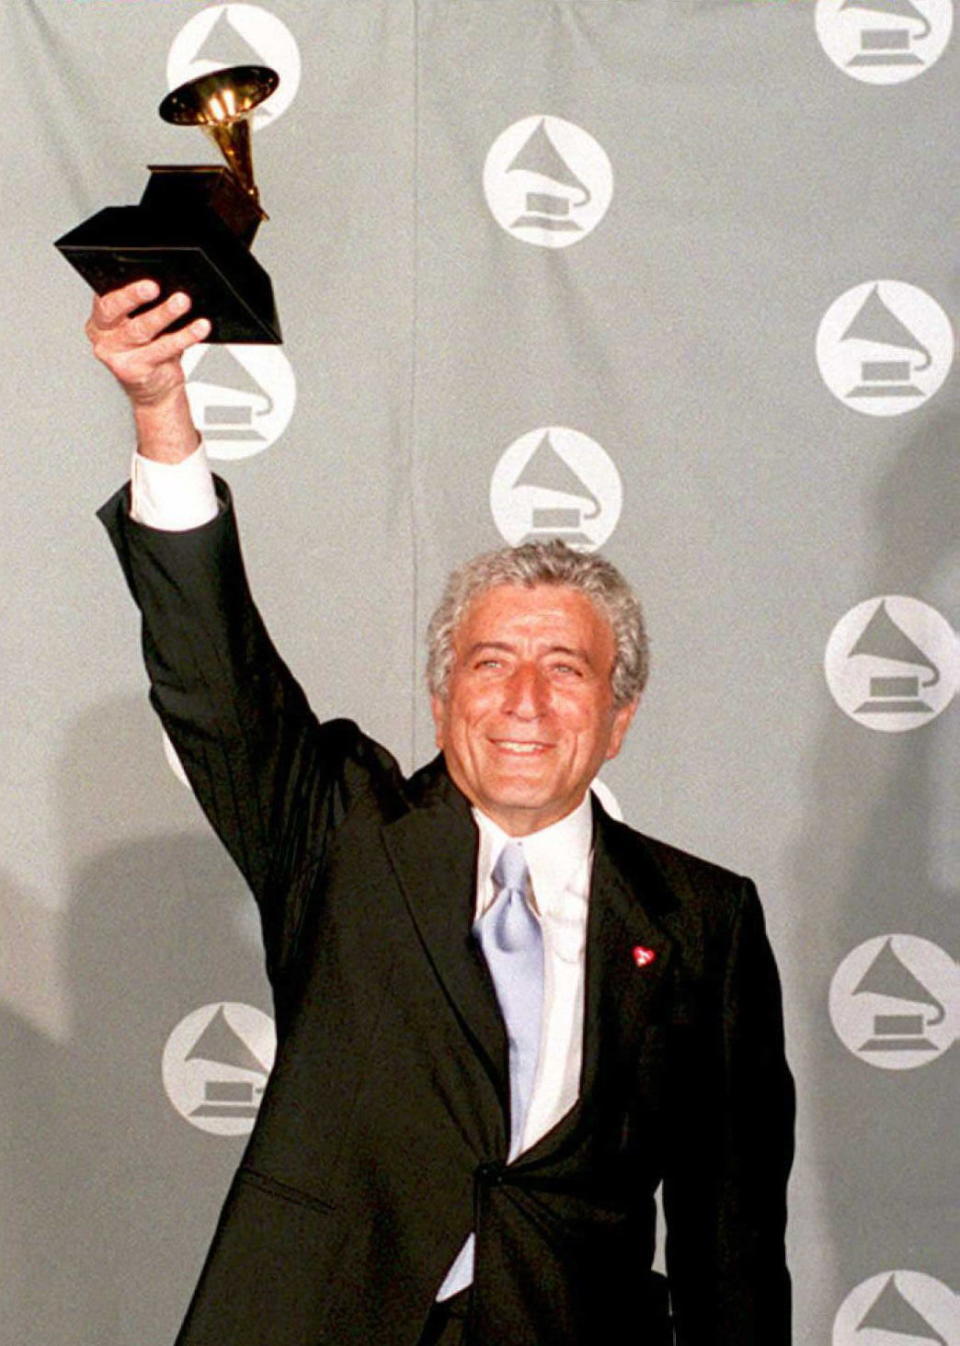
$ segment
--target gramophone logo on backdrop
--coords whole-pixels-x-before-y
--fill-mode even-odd
[[[827,683],[836,702],[849,716],[869,728],[883,732],[900,732],[917,728],[935,718],[951,702],[960,684],[960,639],[941,613],[919,600],[898,594],[867,599],[849,610],[834,627],[825,649],[824,666]]]
[[[190,348],[183,357],[188,399],[193,417],[204,439],[208,454],[215,459],[243,459],[259,453],[275,442],[289,424],[296,400],[296,383],[292,367],[278,346],[241,344],[221,345],[203,343]]]
[[[901,415],[923,404],[941,386],[949,371],[954,357],[954,337],[949,319],[933,298],[915,286],[891,279],[863,283],[848,290],[831,305],[821,321],[816,340],[816,354],[821,376],[831,392],[847,406],[865,414],[877,416]]]
[[[824,50],[838,68],[851,77],[873,84],[892,84],[911,79],[925,71],[940,57],[950,38],[953,21],[953,0],[818,0],[815,16],[817,34]]]
[[[831,1346],[960,1346],[960,1299],[948,1286],[928,1275],[915,1271],[897,1270],[884,1272],[863,1282],[848,1295],[835,1318]]]
[[[581,240],[594,229],[608,210],[613,191],[613,172],[607,153],[590,134],[575,124],[553,116],[536,115],[518,121],[501,133],[489,150],[484,166],[483,183],[488,206],[498,223],[518,240],[544,247],[561,249]]]
[[[252,114],[251,123],[254,130],[276,120],[290,105],[297,93],[301,72],[301,61],[297,44],[287,27],[273,14],[259,6],[243,3],[211,5],[203,9],[187,22],[174,39],[168,56],[167,77],[170,88],[217,69],[238,65],[264,65],[276,70],[280,77],[279,88]]]
[[[170,1034],[163,1053],[162,1078],[168,1098],[181,1116],[199,1129],[219,1135],[242,1135],[251,1132],[274,1060],[276,1045],[274,1024],[270,1017],[255,1007],[237,1002],[221,1002],[201,1007],[187,1015]]]
[[[948,1050],[960,1032],[960,968],[940,947],[923,938],[900,933],[872,938],[851,951],[836,970],[829,992],[829,1010],[834,1029],[846,1047],[863,1061],[883,1069],[900,1070],[923,1066]]]
[[[619,519],[622,503],[622,484],[615,465],[600,445],[583,433],[566,427],[552,426],[529,431],[511,444],[501,457],[490,481],[490,505],[495,524],[506,542],[513,546],[527,541],[559,538],[577,550],[590,551],[602,545],[611,535]]]

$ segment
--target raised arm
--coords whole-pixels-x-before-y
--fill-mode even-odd
[[[390,758],[346,719],[317,724],[300,687],[276,653],[248,591],[229,494],[223,482],[218,484],[219,512],[202,526],[180,531],[145,526],[130,517],[128,491],[121,491],[100,511],[141,614],[144,654],[151,683],[151,699],[178,753],[203,809],[249,882],[262,912],[268,970],[276,983],[296,957],[305,914],[328,837],[358,797],[371,788],[379,775],[396,770]],[[131,313],[157,291],[152,282],[140,282],[97,300],[87,328],[96,354],[115,374],[131,399],[141,455],[166,464],[180,464],[195,451],[199,438],[191,420],[179,356],[210,330],[200,320],[174,334],[163,330],[183,308],[174,297],[134,318]]]

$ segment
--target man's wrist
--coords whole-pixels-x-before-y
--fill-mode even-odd
[[[133,411],[137,437],[137,451],[143,458],[169,464],[179,463],[194,453],[200,442],[200,436],[194,424],[185,388],[181,385],[163,398],[151,403],[134,403]]]

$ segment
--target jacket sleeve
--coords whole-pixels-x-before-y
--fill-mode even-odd
[[[765,931],[762,910],[753,884],[745,880],[712,956],[707,1010],[692,1056],[684,1062],[684,1078],[673,1091],[677,1102],[663,1191],[667,1233],[667,1264],[677,1346],[791,1346],[791,1290],[785,1255],[786,1187],[793,1154],[794,1089],[785,1058],[779,978]]]
[[[357,797],[397,770],[392,758],[347,719],[317,723],[302,690],[276,652],[249,593],[228,488],[218,480],[219,514],[210,523],[186,532],[167,532],[143,526],[130,519],[128,488],[116,494],[98,513],[113,543],[142,620],[143,651],[151,685],[150,696],[208,818],[246,878],[260,907],[269,976],[276,981],[296,956],[298,934],[328,838]]]

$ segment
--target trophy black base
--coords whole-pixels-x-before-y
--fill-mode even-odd
[[[181,289],[193,300],[190,312],[167,329],[174,330],[201,316],[212,322],[208,342],[280,344],[282,339],[270,278],[246,247],[263,215],[259,207],[232,186],[232,175],[219,168],[155,168],[139,205],[105,208],[57,240],[55,246],[99,295],[138,279],[151,278],[159,284],[162,298]]]

